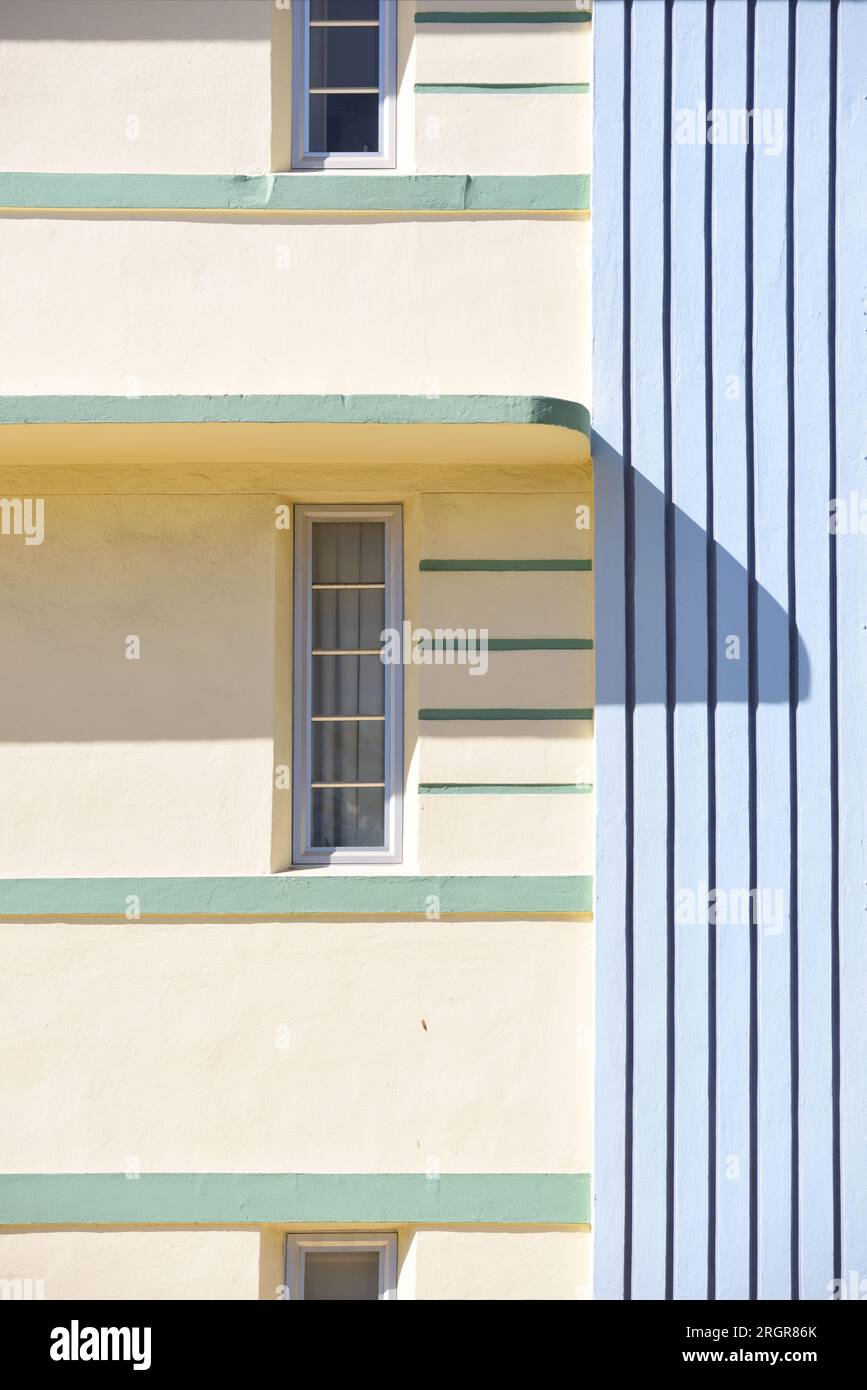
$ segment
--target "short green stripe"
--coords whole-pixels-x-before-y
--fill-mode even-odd
[[[419,1223],[590,1224],[590,1175],[586,1173],[497,1173],[443,1174],[433,1179],[422,1173],[355,1174],[351,1173],[147,1173],[135,1178],[123,1173],[0,1174],[0,1225],[185,1224],[239,1223],[252,1225],[309,1222]]]
[[[496,572],[517,571],[524,572],[543,571],[547,572],[564,571],[575,571],[586,572],[592,570],[592,561],[588,559],[423,559],[418,563],[421,572],[442,572],[489,571]]]
[[[411,212],[458,213],[512,211],[587,211],[590,206],[590,176],[586,174],[506,175],[384,175],[297,173],[246,176],[236,175],[131,173],[8,173],[0,173],[0,208],[164,210],[235,212]]]
[[[524,720],[538,721],[553,720],[590,720],[593,716],[593,709],[567,708],[423,708],[418,711],[418,719],[425,721],[481,721],[488,720],[501,721]]]
[[[490,651],[574,650],[591,650],[594,646],[591,638],[564,638],[528,637],[526,638],[488,638],[484,644],[486,649]],[[429,641],[425,639],[418,644],[419,650],[438,652],[451,650],[464,651],[467,647],[466,638],[451,642],[445,639],[433,638]],[[480,644],[473,643],[470,650],[477,651]]]
[[[415,83],[415,94],[462,94],[519,93],[585,94],[589,93],[589,82],[573,83]]]
[[[349,424],[486,424],[551,425],[590,435],[588,409],[578,402],[539,396],[447,395],[434,398],[422,395],[307,395],[169,395],[130,397],[121,396],[53,395],[0,396],[0,424],[111,423],[262,423]]]
[[[473,11],[463,10],[461,11],[419,11],[415,16],[417,24],[569,24],[590,22],[591,16],[590,11]]]
[[[201,878],[0,878],[0,916],[124,916],[134,898],[141,916],[226,916],[409,915],[425,915],[435,897],[442,915],[585,912],[592,909],[592,879],[588,876],[419,876],[396,874],[332,877],[291,873],[266,876]]]
[[[418,790],[420,795],[551,795],[588,794],[592,792],[592,783],[543,784],[518,783],[506,784],[458,783],[421,783]]]

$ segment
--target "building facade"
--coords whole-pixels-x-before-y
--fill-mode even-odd
[[[863,476],[867,5],[855,0],[595,0],[401,0],[6,0],[0,8],[0,1025],[1,1038],[0,1297],[282,1299],[808,1299],[866,1297],[864,720],[867,503]]]
[[[8,0],[0,10],[0,497],[2,1018],[4,1049],[0,1262],[4,1296],[163,1298],[589,1298],[593,995],[593,543],[589,432],[591,20],[570,1],[256,0]]]
[[[848,0],[777,0],[653,3],[606,0],[595,6],[593,451],[596,506],[598,836],[596,885],[597,975],[595,1294],[612,1299],[818,1299],[867,1297],[867,1173],[865,1169],[865,935],[864,738],[867,495],[864,476],[865,372],[864,306],[867,6]]]

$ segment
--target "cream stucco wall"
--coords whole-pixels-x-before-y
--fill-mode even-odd
[[[0,635],[5,675],[0,714],[0,864],[5,875],[267,873],[270,862],[274,673],[274,499],[243,497],[45,497],[45,540],[31,547],[15,536],[0,537]]]
[[[122,1172],[134,1164],[144,1172],[428,1172],[587,1172],[591,1165],[589,1040],[592,1035],[592,924],[572,921],[466,920],[257,923],[8,924],[2,927],[6,963],[0,988],[4,1057],[4,1129],[0,1145],[0,1172]]]
[[[228,222],[181,216],[141,220],[62,217],[0,219],[0,277],[4,286],[0,336],[0,375],[5,393],[166,394],[278,393],[541,394],[588,401],[590,340],[581,306],[589,302],[589,225],[566,219],[331,219]]]
[[[581,1300],[592,1296],[591,1241],[590,1233],[570,1231],[482,1231],[453,1229],[449,1230],[423,1230],[416,1233],[414,1297],[421,1300]]]
[[[566,83],[587,82],[592,79],[592,26],[588,23],[558,26],[550,24],[425,26],[417,38],[417,81],[424,83]],[[534,8],[549,12],[556,9],[573,10],[580,7],[569,0],[512,0],[502,4],[497,0],[473,0],[472,9],[528,11]],[[456,7],[447,0],[425,0],[424,9],[449,10]]]
[[[256,1229],[90,1229],[0,1230],[0,1280],[11,1280],[4,1297],[27,1296],[49,1300],[70,1299],[167,1300],[190,1299],[221,1300],[254,1299],[259,1293],[261,1235]],[[15,1281],[24,1281],[20,1292]]]
[[[584,573],[432,573],[418,569],[423,558],[590,558],[591,530],[576,525],[577,509],[591,505],[586,440],[536,427],[340,430],[200,427],[19,429],[4,433],[0,496],[45,500],[44,544],[0,536],[0,644],[5,674],[0,716],[0,871],[4,877],[259,875],[290,869],[291,793],[275,793],[274,768],[292,763],[291,536],[274,528],[274,506],[304,501],[389,500],[404,507],[405,616],[426,627],[487,627],[492,638],[592,637],[592,575]],[[357,1173],[576,1174],[591,1170],[592,925],[585,919],[506,914],[496,918],[5,922],[0,1002],[5,1068],[0,1173]],[[589,403],[589,224],[571,215],[281,215],[0,210],[0,379],[4,395],[355,394],[557,396]],[[289,13],[265,0],[8,0],[0,9],[0,170],[69,173],[257,174],[287,169],[291,107]],[[594,782],[592,721],[424,722],[420,707],[593,706],[593,651],[492,652],[484,678],[450,666],[406,668],[405,874],[563,875],[592,873],[593,793],[430,795],[420,782]],[[586,174],[590,165],[587,93],[415,91],[415,84],[588,84],[590,25],[414,26],[414,4],[399,4],[396,174]],[[7,1229],[0,1234],[0,1278],[44,1279],[46,1297],[275,1298],[281,1282],[284,1229],[173,1228]],[[591,1240],[587,1229],[398,1228],[399,1298],[587,1297]],[[574,8],[564,0],[474,0],[480,9]]]
[[[271,168],[271,0],[57,0],[5,0],[0,9],[0,168],[7,170],[70,172],[263,173]]]
[[[136,1228],[95,1228],[14,1229],[0,1232],[0,1277],[6,1298],[123,1300],[127,1299],[278,1300],[285,1299],[285,1228]],[[394,1228],[343,1227],[339,1230],[393,1230],[397,1237],[397,1299],[575,1300],[590,1297],[591,1236],[586,1230],[472,1227],[420,1228],[405,1226]],[[334,1232],[335,1228],[307,1226],[304,1231]]]
[[[291,532],[276,528],[276,507],[293,504],[299,492],[230,492],[219,469],[190,474],[187,493],[164,496],[133,473],[126,492],[106,493],[104,475],[59,470],[31,474],[44,493],[44,540],[34,547],[11,535],[0,542],[0,636],[7,675],[0,717],[0,861],[7,876],[256,874],[290,867],[291,790],[277,790],[275,769],[292,764]],[[593,708],[593,654],[591,650],[489,651],[483,675],[457,663],[405,667],[405,854],[399,873],[592,873],[593,795],[420,796],[419,783],[593,783],[591,720],[418,721],[419,708]],[[363,496],[400,501],[404,509],[405,617],[414,627],[486,629],[495,638],[592,638],[592,574],[581,572],[419,572],[425,558],[585,558],[592,532],[575,526],[577,512],[593,502],[577,472],[574,492],[513,493],[506,473],[492,493],[439,492],[436,475],[407,464],[397,493],[376,489],[377,469],[365,469]],[[0,474],[0,496],[29,495],[27,468]],[[317,495],[334,498],[326,469]]]
[[[291,168],[291,9],[268,0],[31,0],[5,0],[0,13],[0,168],[8,172],[257,174]],[[414,0],[398,0],[397,157],[395,173],[587,173],[591,164],[589,98],[583,93],[416,94],[415,84],[587,83],[591,76],[590,25],[416,25]],[[517,6],[474,1],[474,10],[575,9],[561,0],[521,0]],[[424,10],[455,8],[424,2]]]
[[[503,90],[490,92],[421,92],[416,95],[415,110],[416,149],[415,160],[417,173],[569,174],[590,171],[592,147],[589,94]]]

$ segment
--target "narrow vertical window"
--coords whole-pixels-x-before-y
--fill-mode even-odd
[[[319,1301],[370,1301],[396,1299],[396,1236],[392,1234],[320,1233],[308,1235],[288,1235],[286,1243],[286,1283],[290,1300]]]
[[[293,8],[293,166],[299,168],[394,167],[394,110],[396,87],[396,0],[300,0]]]
[[[399,861],[401,849],[402,711],[402,664],[382,660],[388,630],[400,634],[402,617],[401,508],[381,506],[352,507],[296,507],[295,646],[294,861],[298,863]]]

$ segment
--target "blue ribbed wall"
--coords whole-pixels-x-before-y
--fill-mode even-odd
[[[867,515],[865,359],[867,5],[851,0],[597,0],[594,10],[594,427],[598,678],[597,1051],[595,1214],[596,1295],[611,1298],[828,1298],[835,1275],[867,1277],[867,970],[864,821],[867,792],[867,535],[830,535],[829,499],[857,493]],[[768,143],[688,143],[688,117],[702,108],[768,110]],[[765,911],[738,924],[700,920],[703,883],[741,916],[739,893],[763,890]]]

